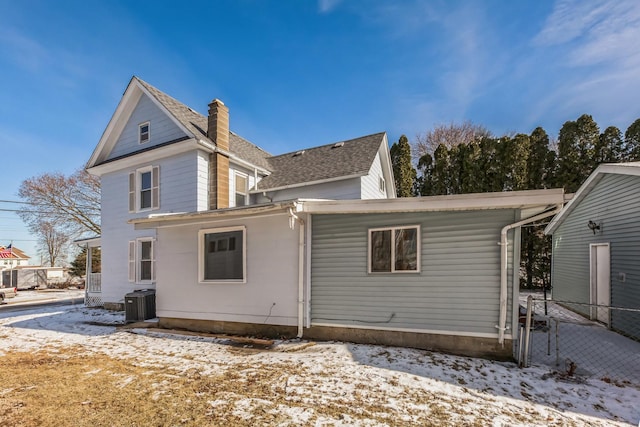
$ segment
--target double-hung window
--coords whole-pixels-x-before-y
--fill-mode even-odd
[[[129,281],[132,282],[147,284],[155,281],[155,268],[154,239],[150,237],[144,237],[129,242]]]
[[[148,142],[150,138],[150,125],[149,121],[144,123],[139,124],[139,131],[138,135],[139,141],[140,144]]]
[[[369,229],[369,252],[368,273],[413,273],[420,272],[420,227],[416,225],[414,226],[403,226]]]
[[[160,179],[158,166],[150,166],[136,170],[129,174],[129,212],[137,212],[149,210],[154,210],[159,208],[159,185]]]
[[[244,226],[238,227],[231,227],[201,230],[198,235],[199,255],[199,282],[246,282],[246,230]]]
[[[244,206],[247,204],[248,194],[248,179],[247,175],[235,172],[235,206]]]

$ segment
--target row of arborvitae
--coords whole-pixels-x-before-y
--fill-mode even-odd
[[[495,137],[485,127],[468,122],[437,126],[432,130],[417,136],[411,145],[404,135],[391,147],[391,155],[398,197],[405,197],[555,188],[563,188],[567,193],[575,192],[597,166],[601,163],[633,161],[640,160],[640,118],[632,123],[623,134],[616,126],[609,126],[602,133],[591,115],[584,114],[574,121],[567,121],[560,130],[557,140],[551,140],[545,130],[539,127],[528,134],[518,134]],[[549,286],[551,248],[549,239],[542,234],[545,223],[522,229],[521,286],[528,288]]]

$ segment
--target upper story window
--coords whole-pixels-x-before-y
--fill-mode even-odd
[[[386,184],[384,178],[381,176],[379,176],[379,191],[383,193],[385,193],[386,189]]]
[[[237,172],[235,174],[235,206],[245,206],[248,202],[248,176]]]
[[[154,210],[159,208],[159,166],[149,166],[137,170],[129,174],[129,212],[138,212],[148,210]]]
[[[370,229],[369,232],[369,273],[411,273],[420,272],[420,226],[404,226]]]
[[[150,122],[146,122],[139,125],[139,143],[141,144],[149,141],[150,137]]]

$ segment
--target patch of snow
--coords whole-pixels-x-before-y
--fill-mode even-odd
[[[379,419],[410,424],[424,422],[424,416],[437,409],[446,410],[457,424],[512,425],[548,424],[601,425],[637,425],[640,420],[640,385],[618,386],[597,380],[569,381],[550,374],[550,369],[540,365],[521,370],[515,364],[441,354],[424,350],[333,342],[310,343],[304,340],[277,341],[273,349],[261,350],[230,346],[225,339],[155,332],[140,328],[131,330],[115,327],[125,314],[68,305],[52,307],[26,307],[22,311],[0,312],[0,356],[8,351],[60,350],[70,346],[78,346],[88,353],[104,354],[116,358],[134,359],[141,366],[170,366],[181,372],[196,371],[202,375],[221,375],[242,364],[243,369],[235,373],[251,379],[263,369],[290,371],[276,382],[274,393],[284,394],[286,403],[250,398],[239,394],[209,402],[213,413],[221,406],[232,405],[229,409],[240,418],[249,419],[256,408],[290,418],[289,425],[305,424],[314,419],[316,425],[381,425]],[[320,415],[305,407],[306,403],[335,403],[360,412],[364,419],[354,419],[346,414],[334,416]],[[377,402],[371,409],[359,408],[355,402]],[[119,385],[126,387],[131,379],[124,376]],[[366,419],[367,410],[378,419]]]

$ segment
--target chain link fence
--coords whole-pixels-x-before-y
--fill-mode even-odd
[[[549,366],[556,374],[564,377],[593,378],[622,385],[633,385],[640,386],[640,309],[605,306],[563,301],[538,299],[530,296],[525,307],[521,307],[520,326],[516,351],[519,363],[523,368],[532,364]]]

